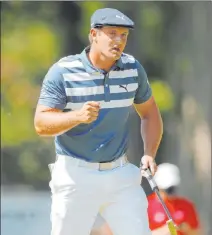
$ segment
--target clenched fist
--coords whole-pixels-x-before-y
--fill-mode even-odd
[[[86,102],[83,106],[78,112],[78,116],[82,124],[83,123],[87,123],[87,124],[92,122],[96,120],[99,114],[99,112],[100,106],[98,102],[92,101],[88,101],[90,102]]]

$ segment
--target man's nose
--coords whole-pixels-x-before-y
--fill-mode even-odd
[[[122,38],[120,36],[116,36],[114,39],[114,41],[118,43],[122,43]]]

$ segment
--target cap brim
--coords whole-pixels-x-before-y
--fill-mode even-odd
[[[133,25],[129,25],[117,24],[99,24],[92,27],[93,28],[97,28],[107,26],[118,27],[122,27],[132,29],[134,29],[134,26]]]

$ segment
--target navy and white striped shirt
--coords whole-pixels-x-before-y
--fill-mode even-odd
[[[50,68],[43,82],[40,97],[38,103],[50,107],[65,111],[77,110],[81,108],[86,101],[96,101],[100,103],[100,111],[97,120],[89,124],[81,124],[63,134],[56,136],[55,141],[56,153],[86,160],[92,162],[105,162],[114,160],[120,157],[126,152],[128,143],[128,121],[130,109],[133,103],[139,104],[148,100],[152,94],[144,68],[140,64],[133,56],[123,53],[121,57],[108,73],[104,71],[96,68],[89,62],[86,53],[89,48],[87,48],[80,54],[66,57],[61,59]]]

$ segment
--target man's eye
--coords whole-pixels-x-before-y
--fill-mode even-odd
[[[127,39],[127,35],[126,34],[122,34],[121,36],[122,40],[126,40]]]

